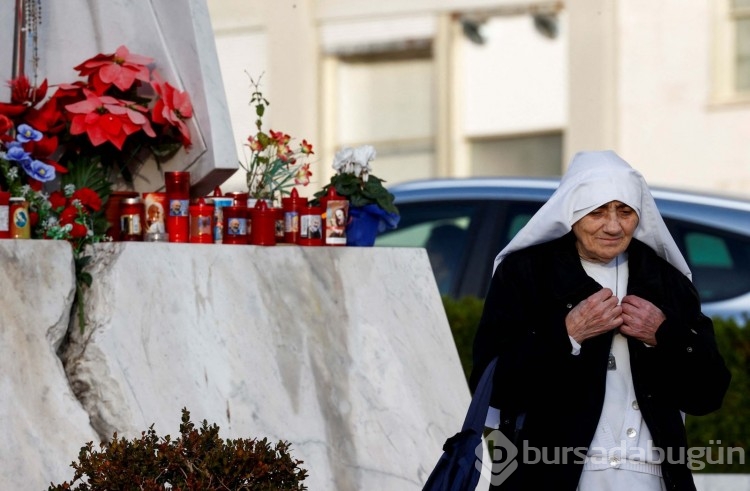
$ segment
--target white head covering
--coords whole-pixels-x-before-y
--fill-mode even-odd
[[[498,255],[495,260],[493,272],[504,258],[512,252],[561,237],[570,231],[574,223],[587,214],[602,205],[615,200],[625,203],[636,211],[639,217],[639,223],[633,236],[651,247],[661,257],[669,262],[690,279],[692,275],[688,266],[667,228],[659,212],[649,189],[642,175],[612,151],[578,152],[574,157],[558,188],[549,199]]]

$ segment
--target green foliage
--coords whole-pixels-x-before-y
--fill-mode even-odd
[[[472,367],[472,348],[477,326],[478,326],[482,311],[484,301],[476,297],[467,296],[457,300],[447,296],[443,296],[443,303],[465,375],[468,380]]]
[[[747,463],[739,462],[737,453],[732,453],[733,462],[728,464],[729,448],[742,448],[742,455],[746,456],[750,442],[750,318],[747,318],[743,327],[733,320],[714,319],[714,323],[717,345],[732,376],[730,386],[720,409],[708,415],[699,417],[686,416],[686,425],[689,448],[711,448],[708,458],[697,459],[705,462],[719,460],[720,451],[724,452],[723,463],[707,463],[704,469],[695,469],[702,472],[723,473],[748,473]]]
[[[714,322],[715,332],[718,347],[732,376],[731,383],[720,410],[705,416],[696,417],[686,416],[686,428],[688,436],[688,448],[695,452],[692,456],[696,462],[693,470],[699,472],[722,473],[747,473],[747,464],[739,459],[740,455],[747,457],[750,440],[750,318],[746,319],[744,327],[733,320],[716,318]],[[473,297],[467,297],[457,300],[445,296],[443,302],[459,355],[467,380],[472,369],[472,348],[475,332],[481,316],[483,300]],[[729,448],[742,449],[730,453]],[[732,458],[732,464],[728,462],[730,454]],[[708,461],[724,461],[713,464]],[[698,454],[704,452],[703,457]]]
[[[170,436],[158,437],[152,426],[138,438],[129,441],[114,434],[111,441],[100,444],[100,451],[95,450],[91,441],[81,448],[78,461],[71,464],[75,471],[73,482],[56,485],[51,484],[47,491],[58,491],[74,489],[81,491],[100,491],[122,489],[135,489],[149,491],[172,489],[187,491],[241,490],[246,491],[299,490],[307,489],[302,483],[308,472],[298,466],[303,462],[293,459],[289,452],[290,444],[281,440],[273,446],[266,440],[249,439],[223,440],[219,438],[219,428],[204,421],[198,431],[190,420],[190,413],[183,408],[180,437],[172,441]]]
[[[394,203],[394,196],[387,190],[383,184],[383,180],[370,174],[366,183],[362,178],[350,173],[340,173],[332,176],[330,182],[324,186],[321,190],[315,193],[314,197],[318,200],[326,196],[330,187],[334,186],[338,195],[347,197],[353,207],[363,207],[369,204],[376,204],[384,210],[390,213],[398,214],[398,210]]]

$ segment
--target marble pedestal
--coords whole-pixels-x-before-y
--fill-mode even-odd
[[[30,490],[73,478],[69,465],[85,442],[111,438],[113,431],[132,439],[153,424],[158,435],[178,435],[181,408],[188,408],[193,420],[218,424],[221,437],[283,439],[292,443],[292,455],[308,470],[307,487],[314,490],[420,489],[440,454],[443,441],[459,429],[470,398],[428,259],[423,249],[228,246],[224,245],[120,243],[98,245],[91,271],[95,280],[85,299],[86,328],[82,334],[75,323],[68,329],[69,341],[56,353],[67,325],[72,298],[72,265],[67,244],[48,241],[0,241],[3,291],[23,288],[3,301],[0,361],[4,392],[0,410],[0,427],[14,445],[0,448],[0,482]]]

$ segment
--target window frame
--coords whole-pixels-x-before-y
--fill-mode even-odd
[[[712,103],[720,105],[727,104],[743,104],[750,103],[750,87],[743,89],[737,88],[738,58],[737,31],[737,22],[741,19],[750,19],[750,6],[737,9],[733,9],[733,0],[719,0],[711,3],[713,10],[713,28],[714,32],[712,70]]]

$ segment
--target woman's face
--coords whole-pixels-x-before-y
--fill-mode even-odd
[[[572,228],[577,240],[576,245],[580,256],[584,259],[599,263],[607,263],[626,250],[631,240],[639,221],[638,216],[634,209],[619,201],[612,201],[592,211],[575,223]]]

